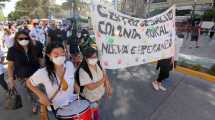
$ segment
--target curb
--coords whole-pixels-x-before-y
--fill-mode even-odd
[[[199,78],[205,80],[212,82],[214,82],[215,84],[215,76],[207,74],[208,73],[204,73],[202,72],[196,71],[186,68],[179,66],[177,66],[176,69],[176,71],[190,76]]]

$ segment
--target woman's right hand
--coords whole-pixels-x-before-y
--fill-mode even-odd
[[[39,97],[39,101],[42,105],[49,106],[51,105],[51,103],[48,98],[48,97],[43,94],[44,95],[42,95]]]

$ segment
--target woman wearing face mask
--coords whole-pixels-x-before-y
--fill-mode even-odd
[[[78,31],[76,35],[76,30],[72,29],[74,30],[70,29],[68,32],[67,41],[67,46],[66,44],[67,48],[68,58],[70,58],[73,62],[76,68],[79,64],[80,62],[80,54],[79,45],[81,34],[79,34],[80,32]]]
[[[68,61],[66,61],[64,46],[56,43],[52,43],[47,46],[45,60],[45,66],[47,66],[43,68],[38,70],[37,72],[33,74],[27,82],[27,86],[38,96],[40,103],[44,106],[48,106],[53,105],[55,109],[68,105],[77,99],[77,97],[74,93],[74,88],[73,86],[75,85],[74,80],[74,75],[75,69],[72,62]],[[41,91],[36,87],[40,84],[43,84],[45,87],[46,94]],[[57,95],[56,93],[54,99],[53,96],[57,89],[58,91]],[[43,113],[45,109],[41,109],[41,113]],[[59,89],[59,85],[60,87],[60,91]]]
[[[8,65],[8,73],[9,85],[10,89],[16,88],[20,88],[20,84],[24,86],[25,87],[26,78],[27,80],[40,66],[39,60],[40,62],[42,58],[42,54],[40,50],[39,52],[33,44],[28,34],[24,32],[17,32],[14,38],[15,42],[13,47],[10,48],[7,55]],[[28,94],[29,94],[33,105],[32,112],[35,113],[36,113],[37,107],[37,103],[35,98],[31,92],[27,89]],[[18,89],[18,90],[22,95],[23,91],[22,92],[19,90],[24,90],[22,89]],[[17,82],[17,86],[16,84]]]
[[[111,96],[112,94],[112,88],[110,84],[109,80],[106,73],[102,68],[97,58],[97,50],[91,47],[83,49],[82,53],[84,57],[82,62],[80,66],[77,70],[75,74],[75,78],[80,86],[80,92],[82,97],[90,101],[91,103],[91,109],[93,109],[93,115],[94,119],[92,120],[99,120],[99,116],[98,107],[99,102],[104,94],[106,92],[108,96]]]

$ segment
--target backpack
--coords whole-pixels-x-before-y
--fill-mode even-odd
[[[81,67],[84,71],[85,69],[85,73],[86,71],[87,73],[91,79],[92,81],[93,78],[92,73],[91,73],[86,61],[87,60],[83,60],[80,65],[77,69],[75,73],[75,77],[74,75],[75,81],[76,81],[80,88],[80,93],[82,93],[84,88],[84,86],[81,86],[80,83],[79,72]],[[97,63],[97,64],[102,71],[103,69],[101,65],[99,60]]]

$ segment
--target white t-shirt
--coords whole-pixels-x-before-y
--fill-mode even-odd
[[[4,65],[2,64],[0,64],[0,75],[4,73],[5,71]],[[0,48],[0,60],[3,56],[4,58],[4,53]]]
[[[77,97],[74,93],[74,75],[75,69],[72,63],[72,62],[69,62],[69,61],[65,63],[65,67],[66,69],[65,73],[64,78],[67,82],[68,86],[68,89],[66,91],[60,90],[56,96],[52,101],[53,104],[55,108],[57,108],[62,107],[68,105],[72,102],[77,99]],[[47,73],[46,68],[41,68],[43,69],[40,69],[31,76],[30,79],[33,86],[39,86],[37,85],[42,84],[46,87],[45,88],[48,98],[51,98],[55,92],[58,88],[58,84],[54,83],[55,84],[52,84],[48,76],[48,71]],[[58,79],[58,83],[60,83],[59,77]]]
[[[82,86],[84,86],[88,84],[95,83],[99,81],[103,78],[103,73],[99,66],[97,64],[97,71],[93,69],[89,68],[92,74],[93,78],[94,79],[91,79],[87,72],[84,69],[80,68],[79,74],[80,84]],[[105,88],[104,85],[102,85],[97,88],[93,90],[90,90],[85,87],[83,91],[83,96],[91,102],[93,102],[97,101],[101,99],[105,92]]]
[[[5,46],[8,48],[12,47],[14,43],[13,36],[14,35],[4,35],[4,38],[3,38]]]

